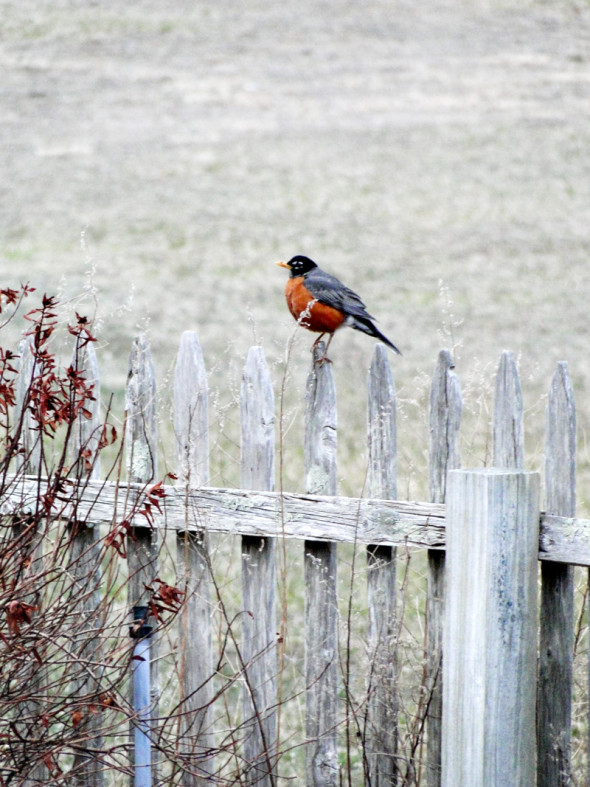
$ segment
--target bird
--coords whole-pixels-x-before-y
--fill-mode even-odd
[[[285,294],[289,310],[300,325],[311,331],[321,333],[312,346],[312,353],[325,334],[330,334],[324,354],[315,363],[330,362],[327,352],[335,332],[343,326],[348,326],[374,337],[381,341],[399,355],[403,354],[373,323],[374,318],[368,313],[361,298],[334,276],[321,269],[312,259],[302,255],[296,255],[287,262],[279,261],[277,265],[289,270],[290,275],[285,288]]]

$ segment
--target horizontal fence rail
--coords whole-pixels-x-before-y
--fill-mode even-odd
[[[281,537],[345,543],[376,544],[397,547],[445,550],[445,504],[269,492],[251,492],[241,489],[204,487],[188,491],[176,485],[161,485],[160,510],[152,512],[154,528],[192,532],[203,531],[255,537]],[[145,485],[94,481],[67,482],[63,497],[55,501],[53,516],[65,519],[80,518],[107,525],[126,516],[126,506],[134,511],[132,522],[136,528],[149,528],[137,509],[150,487]],[[538,560],[590,567],[590,519],[564,517],[541,513]],[[47,490],[45,484],[36,477],[17,477],[0,508],[2,515],[34,509],[34,501]]]

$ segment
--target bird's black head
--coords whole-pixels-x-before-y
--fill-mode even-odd
[[[301,255],[297,255],[287,262],[279,262],[277,264],[290,270],[291,277],[297,277],[302,276],[308,273],[312,270],[317,267],[316,263],[306,256]]]

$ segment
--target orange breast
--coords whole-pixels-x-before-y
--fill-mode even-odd
[[[338,310],[314,300],[314,299],[305,286],[303,277],[288,278],[285,290],[287,303],[290,311],[296,320],[304,327],[312,331],[322,333],[332,333],[342,325],[346,316]]]

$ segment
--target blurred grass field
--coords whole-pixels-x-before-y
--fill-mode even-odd
[[[284,302],[285,275],[272,262],[304,252],[361,294],[380,327],[405,353],[391,358],[399,400],[399,497],[420,499],[427,496],[428,388],[439,348],[453,348],[463,392],[462,462],[474,468],[490,462],[490,420],[494,374],[502,349],[514,350],[519,362],[526,410],[526,448],[528,469],[542,469],[545,398],[557,360],[568,360],[578,409],[578,514],[589,516],[590,366],[588,362],[590,271],[590,2],[482,0],[469,4],[454,0],[431,4],[302,0],[294,5],[255,0],[247,4],[143,0],[137,3],[3,0],[0,45],[0,113],[0,287],[24,281],[63,300],[65,317],[75,310],[95,316],[104,399],[113,391],[115,416],[121,420],[129,349],[138,330],[149,333],[160,390],[160,441],[169,470],[175,463],[170,414],[171,375],[181,331],[197,330],[210,374],[211,484],[239,484],[239,386],[248,346],[262,344],[274,379],[277,404],[285,372],[283,486],[287,491],[303,489],[303,394],[313,336],[299,330],[285,371],[286,348],[295,328]],[[366,336],[343,330],[330,348],[338,395],[340,492],[358,496],[365,480],[366,376],[374,344]],[[420,622],[409,600],[411,643],[420,640]],[[2,344],[14,342],[23,323],[5,328]]]

